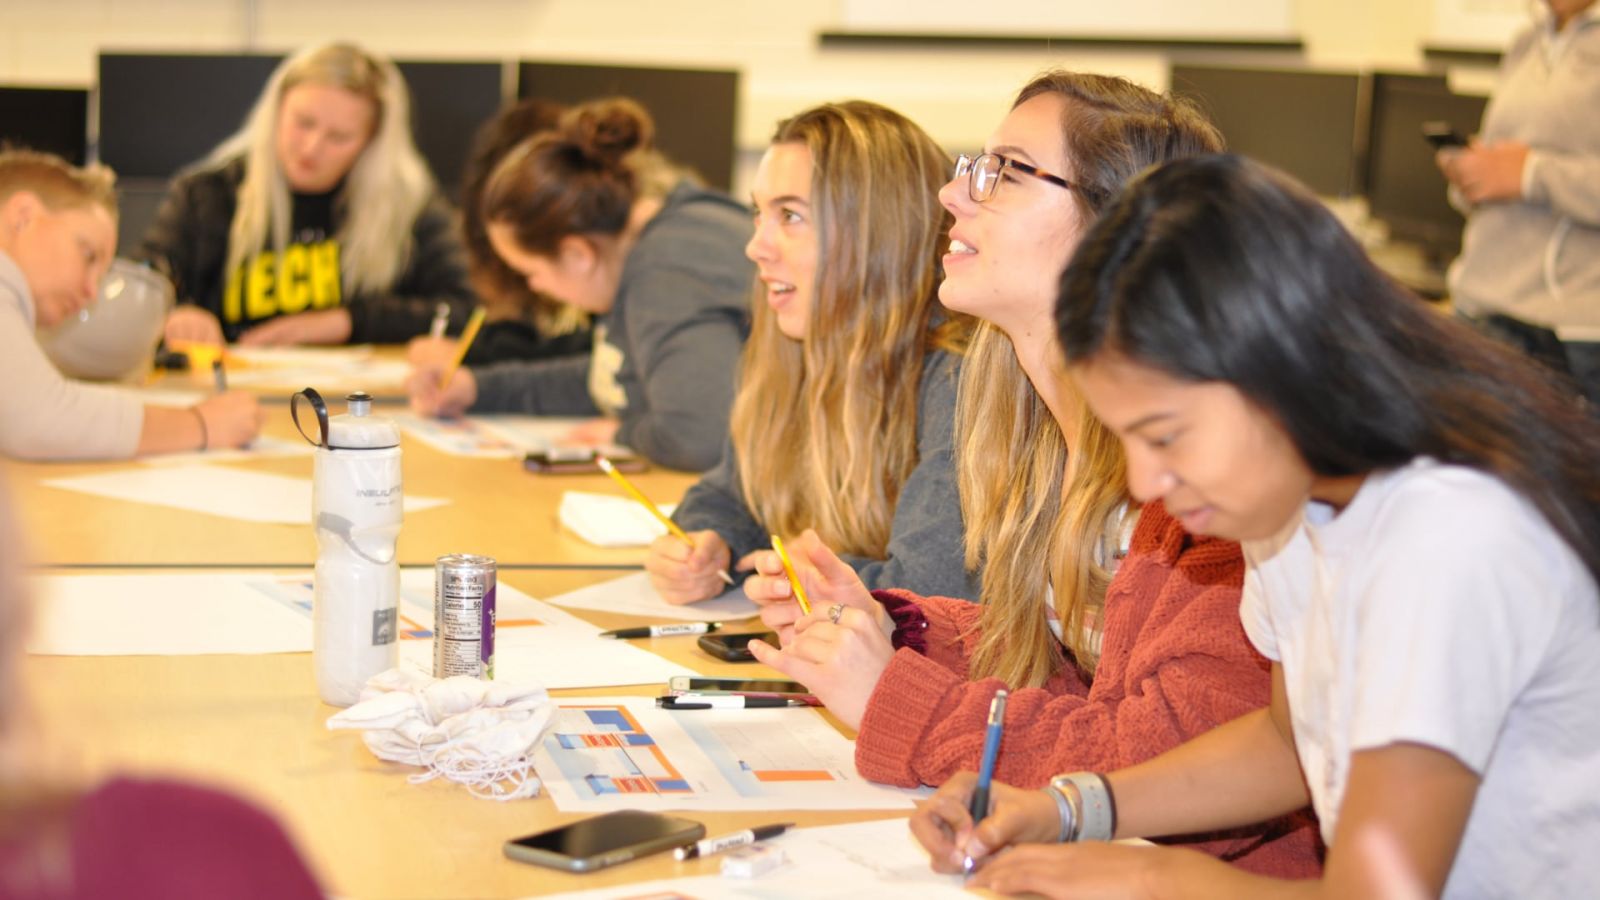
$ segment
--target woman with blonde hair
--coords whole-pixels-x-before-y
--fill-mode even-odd
[[[756,228],[745,252],[760,267],[752,335],[746,347],[731,422],[731,441],[720,465],[689,491],[674,516],[695,541],[692,548],[669,536],[654,543],[646,565],[659,592],[672,603],[707,599],[723,590],[718,573],[769,543],[771,533],[794,535],[813,528],[872,586],[911,585],[922,591],[976,597],[975,584],[962,565],[951,442],[956,379],[971,321],[946,314],[937,304],[938,259],[950,221],[934,194],[948,167],[948,157],[917,125],[892,110],[863,100],[819,105],[780,123],[759,168],[752,191]]]
[[[963,769],[977,769],[990,702],[999,688],[1011,691],[995,778],[1039,788],[1060,772],[1141,761],[1268,703],[1266,664],[1251,648],[1237,620],[1244,564],[1236,543],[1193,537],[1160,505],[1129,502],[1120,443],[1087,411],[1066,377],[1051,318],[1060,273],[1081,235],[1126,182],[1147,166],[1220,148],[1218,131],[1193,108],[1119,78],[1057,71],[1044,74],[1026,86],[980,156],[961,159],[939,196],[955,218],[939,297],[945,305],[983,319],[963,370],[956,428],[967,563],[984,566],[981,605],[895,590],[871,592],[811,534],[794,548],[814,612],[800,618],[773,554],[758,554],[747,592],[767,604],[762,617],[786,638],[783,651],[752,641],[755,657],[805,684],[846,724],[859,728],[855,764],[868,779],[903,785],[940,784]],[[1285,817],[1252,829],[1186,836],[1183,843],[1255,871],[1296,877],[1317,872],[1314,830],[1303,817]]]
[[[166,323],[167,340],[280,344],[401,341],[426,332],[440,302],[448,304],[458,325],[473,305],[459,239],[429,171],[412,141],[408,91],[402,76],[391,62],[345,42],[303,50],[277,67],[243,127],[175,183],[139,253],[173,278],[180,302]]]

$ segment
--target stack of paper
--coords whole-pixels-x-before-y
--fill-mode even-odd
[[[561,524],[591,544],[606,547],[645,546],[666,533],[666,527],[638,502],[626,497],[570,490],[563,493],[559,509]],[[663,504],[660,508],[664,514],[671,516],[676,504]]]

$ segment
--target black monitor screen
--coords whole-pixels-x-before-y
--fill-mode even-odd
[[[281,57],[266,55],[101,54],[99,60],[99,157],[124,178],[168,178],[187,165],[204,157],[222,140],[239,129]]]
[[[635,99],[649,111],[656,124],[656,145],[671,160],[694,169],[710,185],[727,191],[731,186],[734,162],[739,74],[734,71],[642,68],[613,66],[552,64],[524,62],[519,67],[518,98],[536,97],[569,104],[610,96],[626,96]]]
[[[1359,192],[1356,145],[1360,75],[1350,72],[1269,70],[1185,65],[1173,65],[1171,72],[1172,91],[1198,104],[1221,130],[1231,152],[1246,155],[1285,171],[1324,196],[1346,196]]]
[[[413,131],[417,145],[441,187],[453,200],[458,199],[459,188],[474,134],[482,124],[496,115],[502,103],[501,87],[502,65],[497,62],[396,62],[409,87],[412,105]]]
[[[102,54],[100,58],[100,158],[125,178],[166,178],[208,154],[219,142],[239,129],[282,56],[268,55]],[[501,103],[501,64],[497,62],[396,62],[411,91],[413,129],[419,149],[445,191],[454,194],[476,127],[495,114]]]
[[[1448,121],[1460,134],[1469,135],[1478,132],[1487,98],[1451,93],[1442,77],[1379,73],[1374,75],[1367,189],[1371,216],[1387,223],[1392,238],[1420,243],[1441,259],[1453,256],[1459,249],[1463,217],[1448,203],[1446,182],[1435,161],[1435,152],[1422,136],[1423,122]]]
[[[87,157],[87,126],[88,90],[81,89],[14,87],[0,87],[0,144],[55,154],[75,165],[85,164]]]

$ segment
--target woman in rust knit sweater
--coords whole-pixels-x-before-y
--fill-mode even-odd
[[[764,604],[763,619],[783,637],[783,651],[752,642],[757,658],[806,684],[846,723],[859,729],[856,766],[867,778],[901,785],[936,784],[979,763],[987,708],[997,688],[1011,689],[996,777],[1014,785],[1040,787],[1057,773],[1144,760],[1268,702],[1267,667],[1241,631],[1238,610],[1244,566],[1236,543],[1190,537],[1158,503],[1138,509],[1127,498],[1121,447],[1085,409],[1066,380],[1049,320],[1059,274],[1079,237],[1126,180],[1150,164],[1216,150],[1221,138],[1195,110],[1120,79],[1054,71],[1028,84],[980,157],[962,160],[940,197],[956,218],[940,297],[946,306],[984,319],[969,353],[958,400],[958,462],[969,566],[983,565],[981,604],[893,591],[867,592],[850,570],[809,533],[793,543],[801,578],[814,603],[813,615],[800,618],[774,554],[758,554],[747,593]],[[1292,877],[1318,872],[1315,828],[1301,815],[1227,835],[1192,835],[1184,843],[1259,872]]]

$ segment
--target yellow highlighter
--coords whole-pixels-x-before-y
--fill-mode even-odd
[[[693,540],[679,525],[668,517],[635,486],[603,455],[597,453],[595,457],[597,465],[631,496],[635,500],[654,516],[669,532],[693,548]],[[736,582],[726,570],[720,570],[716,573],[728,586],[735,586]]]
[[[812,610],[803,587],[790,559],[779,536],[774,533],[771,538],[773,548],[778,553],[796,600],[803,614],[809,615]]]
[[[483,323],[486,313],[486,308],[481,306],[475,309],[459,341],[457,355],[441,378],[440,385],[440,391],[447,389],[455,373],[463,362]]]

